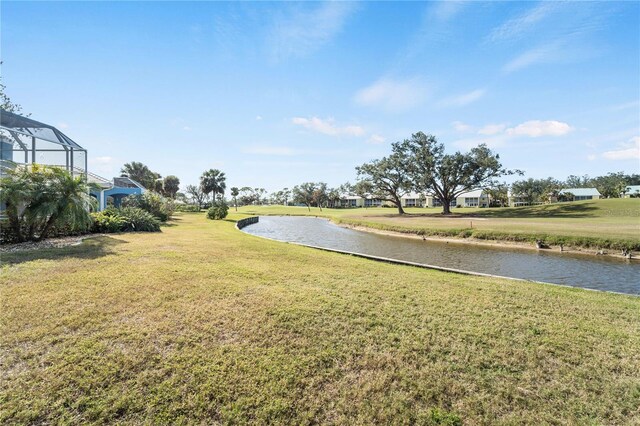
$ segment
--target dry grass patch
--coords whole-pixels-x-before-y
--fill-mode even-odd
[[[386,264],[259,239],[236,231],[230,221],[207,221],[202,214],[183,214],[160,234],[124,234],[85,241],[81,246],[4,256],[0,280],[2,347],[0,391],[0,420],[4,423],[265,423],[288,424],[331,423],[343,424],[400,423],[432,424],[551,423],[640,423],[640,298],[565,288],[464,276]]]

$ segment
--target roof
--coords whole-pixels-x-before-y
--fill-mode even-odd
[[[640,192],[640,185],[630,185],[626,187],[626,189],[625,193],[628,194],[634,194],[638,192]]]
[[[477,190],[471,191],[463,193],[459,195],[458,194],[458,198],[480,198],[484,196],[485,196],[484,192],[481,188]]]
[[[54,127],[50,125],[22,116],[6,111],[0,108],[0,127],[10,133],[15,140],[19,138],[14,134],[20,134],[28,137],[32,137],[79,150],[83,150],[83,148],[67,136]]]
[[[570,193],[574,195],[575,196],[599,196],[601,195],[597,189],[595,188],[564,188],[566,189],[562,189],[559,193],[561,194]]]
[[[416,192],[411,192],[407,194],[406,194],[401,197],[403,199],[418,199],[423,198],[425,197],[421,194],[415,193]]]

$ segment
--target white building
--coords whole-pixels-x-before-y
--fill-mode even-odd
[[[590,200],[594,199],[598,199],[602,196],[596,188],[568,188],[562,189],[559,193],[559,195],[573,194],[573,201]]]

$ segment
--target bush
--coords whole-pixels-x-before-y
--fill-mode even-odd
[[[223,219],[227,216],[229,208],[225,201],[217,201],[208,209],[207,214],[207,218],[214,220],[219,220]]]
[[[101,212],[91,214],[93,222],[92,232],[108,233],[121,232],[130,232],[134,231],[143,232],[159,232],[161,223],[157,218],[148,212],[139,208],[131,207],[126,207],[121,209],[109,208]]]
[[[125,222],[123,229],[123,231],[152,232],[159,232],[161,223],[154,215],[142,209],[133,207],[124,207],[119,210],[119,215]]]
[[[113,212],[105,210],[105,211],[94,213],[91,214],[93,221],[92,231],[99,233],[109,233],[122,232],[126,224],[125,220],[117,214],[113,214]]]
[[[53,166],[40,166],[35,164],[8,169],[0,180],[0,203],[4,204],[3,212],[7,222],[2,228],[2,242],[39,241],[48,237],[78,234],[89,230],[92,222],[89,212],[94,203],[89,194],[89,187],[82,178],[73,176],[66,170]]]
[[[142,194],[131,195],[124,198],[122,203],[122,207],[127,207],[138,208],[144,210],[163,222],[167,221],[173,213],[174,209],[173,201],[164,197],[156,192],[147,191]]]
[[[201,208],[197,205],[183,204],[179,204],[175,205],[175,211],[184,212],[200,212]]]

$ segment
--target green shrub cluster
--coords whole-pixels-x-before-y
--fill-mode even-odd
[[[149,213],[161,221],[164,222],[170,218],[174,211],[174,205],[173,200],[164,197],[156,192],[151,191],[147,191],[142,194],[136,194],[125,197],[122,202],[122,207],[139,208]]]
[[[176,204],[175,207],[175,211],[182,212],[200,212],[200,206],[196,205],[186,204]]]
[[[82,178],[74,176],[67,171],[58,167],[35,164],[8,169],[0,180],[0,203],[4,203],[1,241],[8,242],[39,241],[51,236],[59,236],[83,233],[89,230],[92,221],[88,213],[94,202],[89,195],[89,187]]]
[[[100,212],[91,214],[93,219],[93,232],[107,233],[122,232],[159,232],[161,223],[158,219],[148,212],[139,208],[131,207],[125,207],[120,209],[110,208]]]
[[[227,216],[228,212],[228,206],[225,201],[215,201],[212,205],[207,212],[207,218],[214,220],[219,220],[223,219]]]

